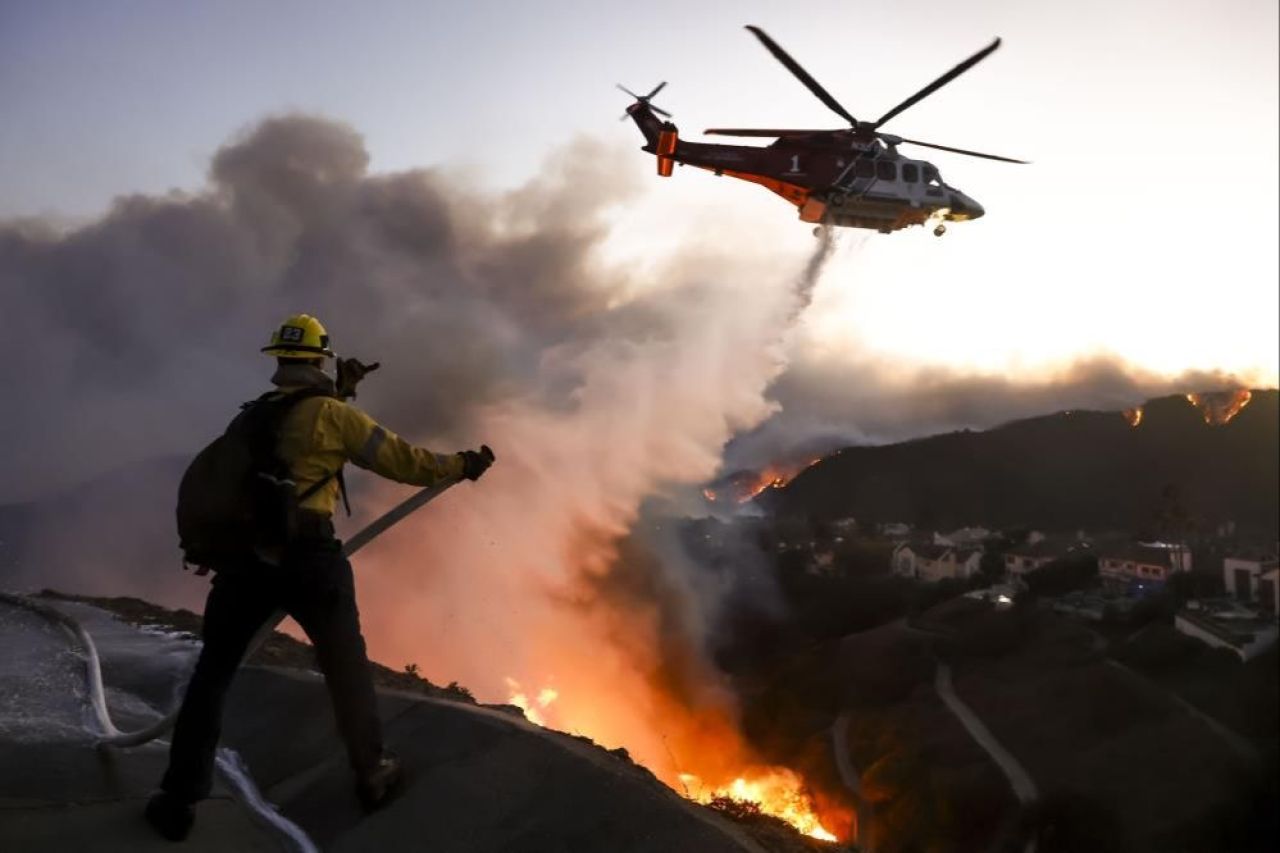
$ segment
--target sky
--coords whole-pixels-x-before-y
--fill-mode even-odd
[[[467,485],[360,556],[372,655],[501,699],[508,682],[562,692],[555,724],[628,749],[669,780],[690,754],[733,757],[733,749],[706,749],[705,707],[727,709],[707,649],[728,610],[726,592],[658,540],[650,569],[618,550],[647,507],[688,497],[729,469],[778,459],[777,435],[884,441],[1088,405],[1116,408],[1209,383],[1277,383],[1277,8],[1272,2],[618,3],[0,2],[0,364],[0,396],[39,416],[0,418],[0,502],[41,500],[77,484],[78,520],[52,501],[51,552],[25,565],[74,573],[112,594],[195,594],[183,574],[159,581],[154,568],[172,557],[173,459],[189,458],[265,380],[269,362],[258,351],[277,319],[308,308],[324,317],[341,352],[384,364],[361,388],[359,405],[413,441],[443,452],[489,442],[500,459],[480,483]],[[817,239],[790,206],[757,187],[690,168],[659,179],[614,83],[644,91],[669,80],[658,100],[691,140],[712,125],[836,127],[838,122],[741,27],[764,27],[858,117],[873,118],[999,35],[1005,45],[980,66],[888,124],[899,135],[1029,159],[1024,167],[929,152],[949,182],[983,204],[988,215],[935,237],[926,229]],[[405,487],[352,472],[358,525],[402,499]],[[741,437],[757,436],[751,459],[729,459]]]
[[[1258,385],[1277,382],[1277,181],[1277,7],[1263,0],[1049,4],[1009,2],[674,3],[542,2],[536,4],[324,3],[6,2],[0,6],[0,217],[41,216],[78,224],[104,212],[121,194],[200,190],[215,150],[268,115],[301,110],[347,122],[363,135],[374,172],[443,164],[486,189],[516,186],[538,172],[548,155],[582,134],[618,147],[618,181],[644,180],[645,193],[618,213],[610,251],[636,265],[676,244],[745,240],[802,253],[811,237],[792,209],[763,190],[689,169],[660,181],[631,123],[617,121],[628,100],[612,84],[643,90],[669,80],[657,102],[673,113],[685,139],[712,125],[840,126],[833,116],[741,29],[748,22],[765,28],[859,118],[875,116],[999,34],[1005,45],[977,68],[889,123],[901,135],[1029,159],[1031,166],[1012,166],[919,149],[908,152],[936,162],[947,180],[985,204],[988,216],[937,239],[922,228],[887,236],[844,233],[796,344],[811,358],[947,367],[996,375],[1044,375],[1083,357],[1112,356],[1166,376],[1193,369],[1224,369]]]

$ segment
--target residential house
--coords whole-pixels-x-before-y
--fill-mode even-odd
[[[881,535],[887,538],[894,539],[905,538],[910,535],[912,529],[910,524],[903,523],[884,523],[879,526],[879,530]]]
[[[1156,542],[1152,543],[1125,543],[1107,546],[1101,549],[1099,555],[1099,573],[1105,585],[1117,585],[1162,586],[1174,573],[1191,571],[1191,551],[1187,546]]]
[[[1034,542],[1015,546],[1005,551],[1004,562],[1006,573],[1014,577],[1024,575],[1060,558],[1066,554],[1066,547],[1060,543],[1041,539]]]
[[[1242,602],[1255,602],[1264,610],[1274,615],[1280,613],[1280,561],[1275,554],[1255,554],[1228,557],[1224,559],[1223,568],[1224,583],[1228,594]]]
[[[968,578],[978,573],[980,569],[982,550],[959,548],[950,545],[903,543],[893,551],[892,564],[894,572],[903,576],[931,582],[949,578]]]
[[[1032,534],[1026,543],[1008,548],[1004,554],[1004,564],[1007,576],[1017,578],[1039,569],[1050,563],[1076,553],[1092,551],[1092,544],[1080,534],[1073,537],[1047,537],[1042,534]]]
[[[915,577],[915,563],[916,559],[915,550],[917,546],[904,542],[895,546],[891,558],[891,570],[896,574],[906,577]]]
[[[934,543],[973,548],[981,546],[991,535],[991,531],[982,527],[965,527],[945,534],[934,533]]]
[[[1175,615],[1175,629],[1182,633],[1200,640],[1211,646],[1230,650],[1243,661],[1247,661],[1263,653],[1276,644],[1280,632],[1274,615],[1265,613],[1229,600],[1214,601],[1193,601]]]

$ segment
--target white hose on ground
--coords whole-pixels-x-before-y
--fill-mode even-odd
[[[263,821],[292,841],[301,853],[319,853],[318,848],[302,828],[282,815],[275,806],[265,799],[253,781],[243,761],[236,752],[228,748],[218,748],[216,758],[216,764],[226,780],[237,793],[241,802]]]
[[[172,728],[178,713],[177,708],[147,728],[134,732],[121,732],[115,725],[107,708],[100,658],[92,638],[79,621],[60,610],[34,598],[0,591],[0,601],[30,610],[67,628],[85,652],[86,678],[90,700],[98,730],[98,743],[120,747],[140,745],[156,739]],[[215,763],[245,805],[262,820],[289,838],[302,853],[318,853],[318,849],[302,829],[279,813],[260,793],[239,756],[229,748],[219,748]],[[343,553],[349,557],[383,532],[458,482],[450,479],[419,491],[363,528],[344,544]],[[278,610],[254,637],[242,660],[247,660],[270,635],[287,614]]]
[[[26,609],[67,629],[80,646],[85,655],[87,690],[94,716],[100,744],[122,735],[111,718],[106,702],[100,659],[94,641],[82,624],[72,616],[44,602],[29,597],[0,592],[0,601]],[[283,816],[264,798],[251,778],[238,754],[228,748],[219,748],[214,762],[241,802],[260,820],[287,838],[300,853],[319,853],[318,849],[303,829]],[[165,730],[154,725],[146,730],[161,733]]]
[[[75,637],[86,654],[86,674],[91,702],[100,733],[99,743],[120,747],[137,746],[155,739],[171,729],[177,717],[177,708],[148,727],[134,732],[121,732],[114,724],[107,709],[99,657],[91,637],[79,622],[56,608],[30,597],[0,591],[0,600],[33,611],[66,627]],[[348,558],[386,530],[454,485],[458,480],[450,479],[420,490],[360,530],[344,544],[343,552]],[[287,614],[278,610],[261,628],[251,642],[242,660],[247,660],[266,640]]]
[[[344,543],[343,554],[350,557],[386,530],[460,481],[451,479],[420,490],[364,527]],[[95,698],[95,712],[101,721],[106,719],[100,743],[118,747],[133,747],[149,742],[169,731],[175,723],[179,707],[147,727],[136,732],[119,732],[106,717],[105,699],[100,706]],[[242,660],[247,660],[264,644],[287,614],[278,610],[262,626],[251,641]],[[91,678],[101,687],[100,668],[94,651],[89,663],[92,673]],[[87,634],[80,628],[82,645],[92,648]],[[54,614],[59,611],[49,608]]]

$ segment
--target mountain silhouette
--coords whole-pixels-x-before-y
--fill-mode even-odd
[[[1119,411],[1070,411],[1013,422],[983,432],[961,431],[891,445],[846,448],[809,467],[783,488],[767,490],[760,499],[777,514],[823,521],[852,517],[864,525],[897,521],[939,530],[974,524],[1003,529],[1025,527],[1059,530],[1124,531],[1157,536],[1175,524],[1185,533],[1211,530],[1225,522],[1234,522],[1238,531],[1275,541],[1280,513],[1280,393],[1272,389],[1253,391],[1249,403],[1225,423],[1208,424],[1202,411],[1183,396],[1157,397],[1146,404],[1136,427]]]

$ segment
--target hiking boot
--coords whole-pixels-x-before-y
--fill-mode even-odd
[[[151,797],[145,809],[145,818],[160,835],[170,841],[179,842],[185,840],[192,828],[195,817],[194,804],[163,791]]]
[[[359,799],[366,810],[373,811],[384,805],[394,797],[403,778],[402,766],[398,756],[385,751],[375,767],[358,779],[356,788]]]

